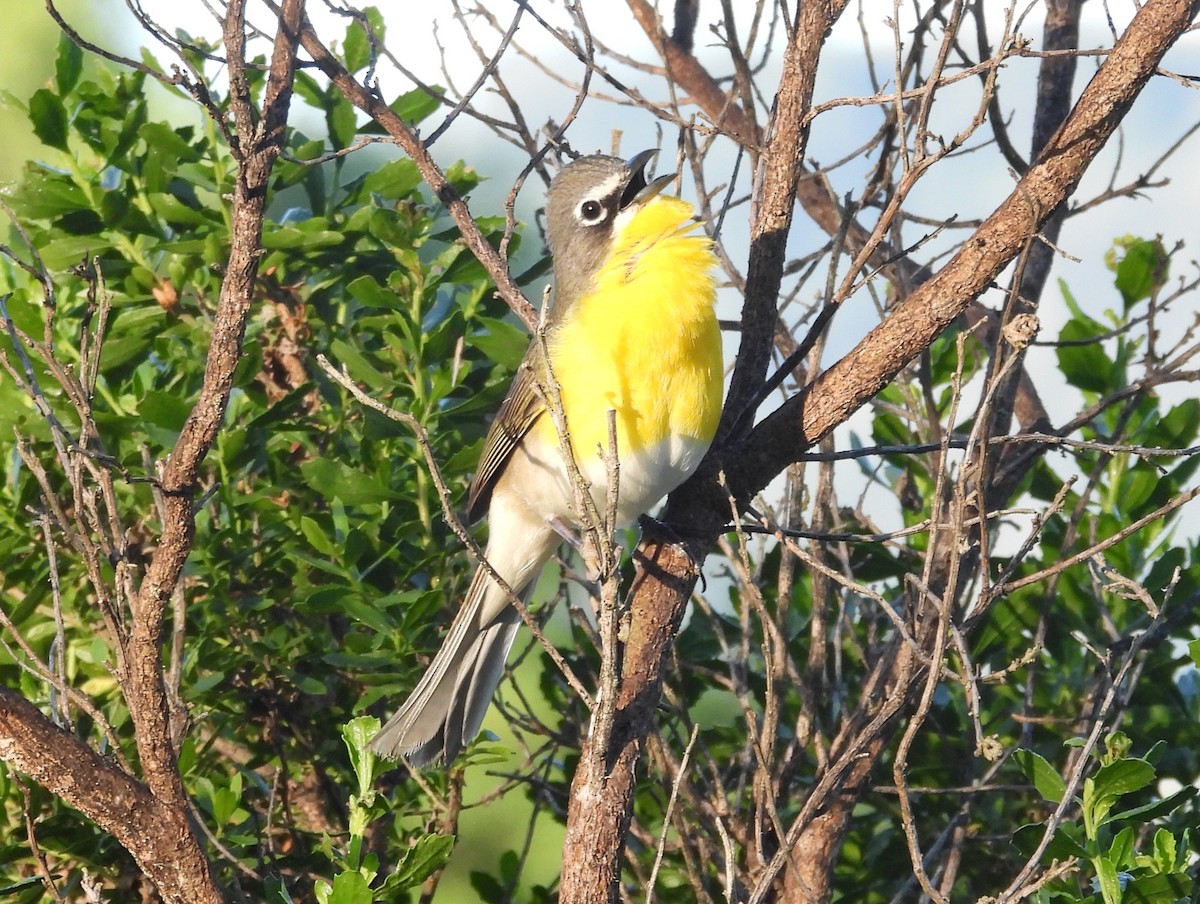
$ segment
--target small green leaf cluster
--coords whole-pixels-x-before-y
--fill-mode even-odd
[[[358,789],[349,798],[348,834],[350,843],[345,848],[337,847],[327,834],[322,840],[320,849],[334,864],[336,870],[333,880],[317,879],[314,891],[318,904],[371,904],[375,901],[394,899],[396,892],[419,885],[428,875],[445,865],[454,843],[454,837],[432,834],[418,838],[396,863],[389,865],[391,872],[379,883],[380,865],[378,852],[366,850],[368,828],[388,811],[375,787],[381,775],[390,765],[380,762],[367,745],[381,725],[380,720],[369,716],[359,716],[343,726],[342,735],[353,766]]]
[[[1155,765],[1167,748],[1165,743],[1156,744],[1144,757],[1130,756],[1131,741],[1123,732],[1109,733],[1103,754],[1091,750],[1091,759],[1097,766],[1082,782],[1082,790],[1067,801],[1068,784],[1061,774],[1041,755],[1025,748],[1014,753],[1014,759],[1046,801],[1059,806],[1051,825],[1030,824],[1017,831],[1014,841],[1024,854],[1033,855],[1041,845],[1045,864],[1076,862],[1077,869],[1046,884],[1033,897],[1037,902],[1101,900],[1105,904],[1136,902],[1140,904],[1172,904],[1190,899],[1194,882],[1188,870],[1194,848],[1191,828],[1175,831],[1154,822],[1170,818],[1197,796],[1197,787],[1189,785],[1164,796],[1152,795],[1159,775]],[[1113,811],[1128,796],[1150,794],[1154,799]],[[1067,747],[1086,748],[1084,739],[1072,739]]]

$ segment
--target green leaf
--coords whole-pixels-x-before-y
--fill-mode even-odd
[[[1121,904],[1176,904],[1181,901],[1189,901],[1193,890],[1193,879],[1185,873],[1177,872],[1139,878],[1129,883],[1124,890]]]
[[[366,176],[363,186],[366,190],[385,199],[392,200],[408,197],[421,182],[421,176],[415,164],[406,157],[386,163]]]
[[[159,307],[155,305],[129,310],[123,310],[117,318],[110,335],[101,348],[101,369],[107,372],[131,361],[144,359],[148,354],[155,337],[163,328],[167,314]]]
[[[351,74],[367,67],[370,61],[370,38],[362,22],[356,18],[352,20],[346,31],[343,46],[343,54],[346,67]]]
[[[394,292],[383,286],[372,276],[364,275],[358,277],[347,284],[346,289],[350,296],[366,307],[378,308],[386,310],[394,310],[400,306],[400,300]]]
[[[1109,847],[1108,857],[1117,868],[1127,868],[1133,865],[1135,833],[1133,826],[1128,826],[1117,833]]]
[[[342,873],[335,877],[326,900],[327,904],[370,904],[374,899],[372,891],[365,877],[361,873],[350,871]]]
[[[213,788],[212,803],[214,820],[218,826],[223,826],[228,823],[237,809],[241,799],[242,791],[242,778],[240,773],[234,773],[227,786]]]
[[[419,123],[438,109],[441,104],[440,97],[445,90],[438,86],[429,86],[434,93],[421,88],[415,89],[398,97],[389,107],[399,118],[410,125]],[[365,134],[385,134],[385,130],[372,120],[366,124],[361,131]]]
[[[320,696],[325,695],[328,691],[327,685],[323,682],[310,676],[297,674],[295,676],[295,686],[303,693],[315,696]]]
[[[396,871],[386,884],[390,887],[403,888],[415,887],[420,884],[430,875],[442,867],[448,860],[455,841],[454,836],[429,835],[420,839],[410,848],[397,866]]]
[[[1113,814],[1107,821],[1111,823],[1124,820],[1137,819],[1140,824],[1144,824],[1173,812],[1181,806],[1195,797],[1200,791],[1194,786],[1189,785],[1162,799]],[[1200,643],[1199,640],[1192,643]]]
[[[191,226],[211,224],[211,216],[208,212],[188,205],[175,195],[165,192],[156,192],[147,194],[147,199],[153,211],[169,224],[176,225]]]
[[[266,904],[294,904],[294,901],[282,879],[274,875],[269,875],[265,878],[264,887],[266,899]]]
[[[1140,240],[1128,245],[1123,256],[1117,265],[1115,285],[1122,295],[1126,309],[1140,300],[1150,297],[1154,291],[1166,281],[1169,269],[1169,258],[1160,241]]]
[[[1017,749],[1013,755],[1015,760],[1026,776],[1032,780],[1035,786],[1044,799],[1053,803],[1061,802],[1066,792],[1066,784],[1054,768],[1040,755],[1028,749]]]
[[[1155,869],[1159,872],[1169,872],[1174,868],[1177,856],[1176,841],[1171,832],[1164,828],[1159,828],[1155,834],[1153,842],[1154,851],[1153,856]]]
[[[68,118],[66,110],[60,98],[50,90],[45,88],[35,91],[29,102],[29,117],[33,125],[35,134],[47,146],[67,151]]]
[[[338,551],[323,528],[313,519],[308,516],[302,516],[300,524],[302,533],[312,547],[321,554],[336,560],[339,556]]]
[[[35,876],[2,886],[0,886],[0,896],[13,896],[18,892],[37,887],[44,889],[43,879],[39,876]],[[27,900],[37,900],[36,899],[25,899]]]
[[[514,371],[519,365],[529,345],[529,337],[524,331],[504,321],[487,318],[479,318],[487,327],[487,332],[473,336],[472,343],[492,361]]]
[[[330,134],[330,139],[335,149],[343,149],[351,144],[357,131],[357,123],[355,107],[339,93],[335,101],[327,108],[327,121]]]
[[[460,194],[465,195],[477,187],[482,180],[476,169],[461,161],[456,161],[446,168],[445,174],[448,180]],[[480,218],[478,224],[485,232],[490,229],[501,233],[504,228],[504,222],[502,217],[495,217],[491,218]]]
[[[64,33],[59,36],[58,52],[55,64],[55,82],[60,95],[65,95],[72,91],[76,84],[82,71],[83,55],[82,49]]]
[[[103,229],[103,220],[93,209],[74,211],[67,214],[55,221],[55,227],[69,234],[78,235],[94,236]]]
[[[1105,352],[1093,327],[1074,319],[1064,325],[1059,337],[1060,343],[1070,343],[1059,346],[1056,351],[1060,368],[1070,384],[1079,388],[1102,393],[1114,384],[1114,364]]]
[[[372,364],[361,351],[359,346],[345,341],[339,338],[332,341],[330,345],[330,357],[338,367],[345,366],[354,380],[365,383],[370,387],[380,387],[391,386],[395,379],[385,374]],[[360,279],[369,279],[369,277],[360,277]]]
[[[380,633],[391,630],[394,626],[390,619],[371,604],[353,596],[343,596],[341,608],[346,616],[369,627],[374,631]]]
[[[263,245],[267,250],[283,250],[324,248],[339,245],[345,241],[345,237],[342,233],[324,229],[308,230],[288,226],[269,229],[264,228]]]
[[[1164,435],[1159,443],[1182,446],[1190,444],[1200,431],[1200,399],[1186,399],[1170,409],[1160,420],[1158,428]]]
[[[317,110],[324,110],[326,103],[326,91],[318,81],[306,72],[299,70],[295,75],[294,90],[307,104]]]
[[[1149,499],[1160,484],[1162,477],[1151,465],[1140,463],[1126,473],[1121,480],[1117,498],[1122,513],[1134,512]]]
[[[301,465],[301,471],[308,485],[325,497],[331,499],[336,498],[351,506],[373,503],[396,497],[396,493],[385,487],[375,477],[353,469],[343,462],[319,457]]]
[[[1089,826],[1089,837],[1093,836],[1102,826],[1112,821],[1107,817],[1116,800],[1125,794],[1140,790],[1148,785],[1154,780],[1156,772],[1153,766],[1144,760],[1133,758],[1125,758],[1104,765],[1084,783],[1083,802],[1085,824]]]
[[[373,794],[375,755],[368,746],[372,738],[379,732],[381,725],[380,720],[372,716],[363,715],[351,720],[342,727],[342,736],[348,750],[358,783],[358,796],[363,799]]]
[[[1121,889],[1116,867],[1107,857],[1102,856],[1093,859],[1093,864],[1096,869],[1099,888],[1105,904],[1121,904]]]
[[[513,751],[503,745],[478,742],[471,745],[466,756],[465,763],[472,766],[489,765],[511,762],[513,758]],[[490,732],[484,732],[488,738],[495,740],[496,736]]]
[[[202,693],[220,685],[226,681],[226,675],[222,672],[218,671],[196,677],[190,687],[190,691],[194,693]]]
[[[1125,758],[1101,767],[1093,777],[1097,796],[1117,798],[1125,794],[1143,789],[1155,779],[1156,771],[1151,764],[1141,758]]]
[[[186,399],[180,398],[179,394],[151,390],[146,393],[138,408],[138,412],[143,419],[155,425],[171,431],[179,431],[191,410],[191,405]]]
[[[199,151],[177,130],[165,123],[157,122],[148,122],[139,131],[139,135],[146,143],[149,149],[156,154],[163,155],[166,159],[181,162],[198,162],[201,158]]]
[[[505,885],[499,878],[481,870],[472,870],[469,875],[472,889],[480,901],[498,901],[503,899],[505,895]]]
[[[10,202],[18,214],[33,219],[44,219],[81,209],[89,209],[89,202],[83,191],[68,177],[48,170],[39,163],[28,163],[22,183],[10,196]]]
[[[130,209],[130,197],[123,190],[106,191],[101,199],[100,210],[102,222],[101,227],[116,228],[123,223]],[[155,230],[149,229],[144,231],[152,234]]]
[[[393,112],[407,123],[416,124],[427,118],[441,106],[441,96],[444,91],[440,86],[430,86],[435,94],[423,89],[415,89],[402,95],[389,106]]]

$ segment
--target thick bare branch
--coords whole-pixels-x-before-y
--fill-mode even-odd
[[[807,112],[811,105],[819,54],[825,36],[845,8],[842,0],[832,2],[803,4],[798,14],[799,20],[785,53],[775,104],[764,141],[770,150],[762,157],[756,182],[761,178],[750,234],[751,242],[741,323],[741,341],[718,436],[718,443],[734,437],[753,421],[753,406],[761,400],[760,391],[770,357],[777,324],[777,306],[796,197],[796,191],[808,137]]]
[[[238,172],[233,202],[230,254],[214,321],[201,392],[164,467],[160,485],[164,499],[162,536],[139,593],[128,651],[128,695],[135,724],[140,758],[148,786],[155,795],[180,806],[185,800],[170,739],[168,703],[162,668],[163,618],[191,548],[195,527],[193,507],[200,465],[212,445],[225,414],[255,288],[261,252],[261,238],[269,176],[283,144],[283,126],[291,97],[291,85],[296,63],[296,44],[303,13],[303,0],[288,0],[282,8],[268,86],[268,104],[250,142],[242,139],[244,154]],[[231,3],[228,15],[240,15],[241,4]]]
[[[928,280],[845,357],[733,447],[718,450],[715,457],[724,462],[729,483],[742,501],[763,487],[807,447],[824,436],[886,385],[978,296],[1068,196],[1156,67],[1161,57],[1190,22],[1197,4],[1183,0],[1145,4],[1035,165],[950,262]],[[639,551],[639,576],[630,596],[634,622],[646,618],[657,630],[630,633],[626,660],[646,664],[645,672],[626,668],[621,697],[634,702],[620,710],[614,741],[610,772],[604,776],[575,775],[564,867],[564,900],[603,901],[613,888],[587,884],[589,876],[605,876],[605,851],[620,845],[626,826],[632,771],[640,730],[657,701],[662,653],[683,613],[696,573],[694,561],[682,551],[645,539]],[[923,673],[907,645],[878,665],[872,684],[878,689],[871,710],[852,720],[834,747],[835,768],[825,773],[804,810],[813,815],[829,804],[829,795],[860,787],[881,747],[885,732],[907,696],[908,682]],[[695,540],[706,548],[728,517],[713,468],[672,496],[667,518],[672,524],[696,527]],[[850,807],[821,820],[829,828],[805,846],[806,858],[837,845]],[[763,892],[790,860],[790,850],[805,823],[803,813],[759,887]]]
[[[187,810],[166,806],[143,785],[100,756],[73,735],[54,726],[33,704],[6,688],[0,687],[0,760],[23,773],[101,826],[128,850],[168,904],[221,904],[225,899],[193,834]]]

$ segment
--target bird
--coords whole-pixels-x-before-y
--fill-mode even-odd
[[[606,511],[610,416],[614,420],[619,473],[616,510],[618,524],[630,524],[694,473],[716,434],[722,401],[723,365],[720,328],[716,316],[715,254],[691,203],[663,193],[676,174],[647,178],[646,169],[658,152],[648,149],[627,160],[600,154],[582,157],[562,168],[546,190],[545,232],[553,267],[553,293],[544,316],[543,338],[535,337],[489,430],[468,495],[467,521],[487,515],[488,539],[483,557],[514,593],[527,599],[542,569],[563,541],[563,530],[581,527],[572,475],[565,465],[546,387],[553,379],[579,473],[586,479],[598,511]],[[480,564],[439,649],[408,698],[369,743],[375,754],[419,768],[449,764],[478,735],[522,619],[505,591]]]

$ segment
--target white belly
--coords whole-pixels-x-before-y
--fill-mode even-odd
[[[693,438],[673,437],[663,444],[633,452],[616,451],[619,465],[616,475],[617,505],[617,527],[626,526],[648,511],[695,471],[709,445]],[[547,521],[559,519],[577,527],[581,522],[576,512],[575,492],[557,448],[531,454],[529,446],[538,445],[527,441],[534,436],[531,432],[508,465],[508,469],[521,471],[520,479],[514,481],[529,508]],[[580,473],[590,486],[591,495],[602,517],[608,507],[609,477],[607,464],[596,449],[586,450],[575,448],[575,455]]]

